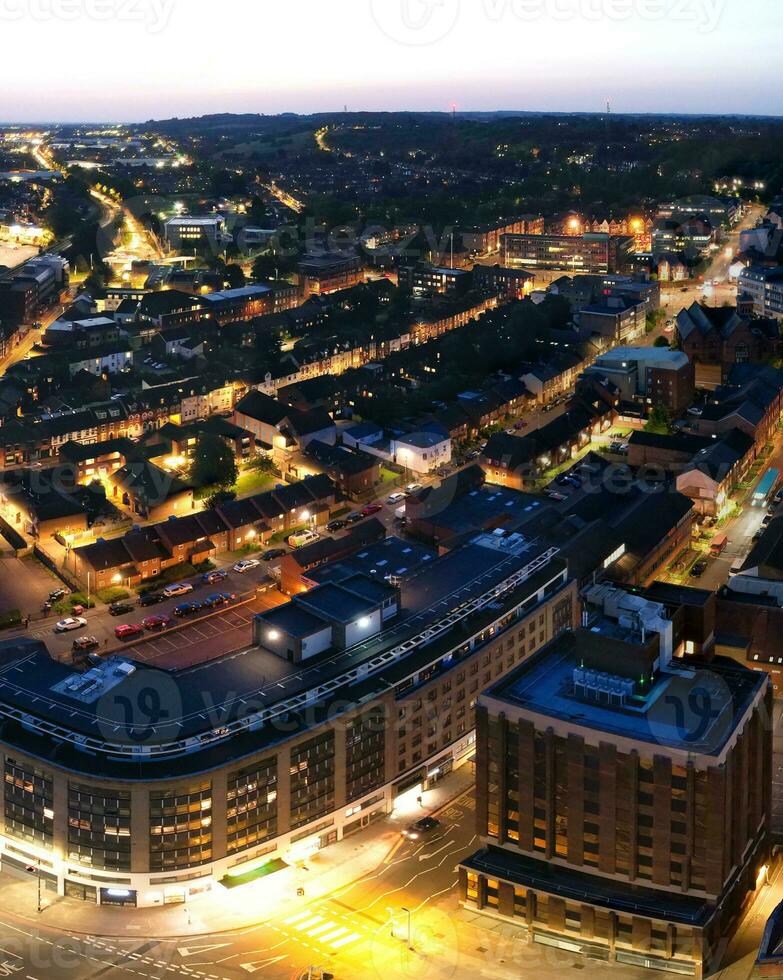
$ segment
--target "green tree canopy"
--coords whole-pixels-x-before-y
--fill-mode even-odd
[[[197,487],[212,486],[224,490],[234,486],[237,482],[238,472],[234,455],[228,444],[220,437],[209,434],[203,434],[197,439],[189,474],[191,480]]]

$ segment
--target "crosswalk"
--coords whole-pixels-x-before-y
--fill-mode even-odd
[[[326,950],[341,951],[346,949],[367,938],[366,934],[361,931],[354,931],[350,926],[342,925],[325,910],[324,915],[314,914],[311,909],[297,914],[283,921],[282,926],[299,939],[310,943]]]

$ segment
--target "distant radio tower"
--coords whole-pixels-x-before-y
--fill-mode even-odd
[[[452,115],[453,121],[456,121],[457,108],[457,104],[452,104]]]
[[[348,107],[346,103],[344,106],[344,113],[348,114],[347,113],[348,111]]]
[[[606,108],[607,115],[611,115],[611,105],[609,101],[607,99]]]

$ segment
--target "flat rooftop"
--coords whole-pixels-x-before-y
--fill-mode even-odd
[[[545,546],[534,543],[514,554],[473,544],[435,560],[409,582],[403,611],[382,632],[344,651],[331,651],[297,666],[262,648],[247,649],[182,671],[167,671],[136,663],[132,675],[108,685],[89,704],[64,692],[69,680],[80,675],[70,667],[52,660],[43,642],[22,637],[0,644],[0,716],[6,720],[4,740],[43,758],[55,757],[60,765],[119,778],[137,778],[141,761],[146,779],[203,771],[231,757],[253,753],[317,722],[317,714],[338,699],[345,702],[385,691],[454,647],[464,634],[461,624],[468,616],[472,625],[484,615],[492,623],[502,605],[537,592],[551,581],[566,577],[567,566]],[[271,615],[286,616],[291,607],[282,606]]]
[[[547,716],[613,735],[693,753],[718,755],[734,730],[737,722],[767,681],[765,676],[728,660],[717,659],[707,668],[694,670],[683,667],[657,673],[646,696],[634,698],[626,705],[601,703],[580,697],[574,690],[574,671],[582,665],[582,653],[595,638],[589,631],[567,632],[484,693],[484,698],[518,707],[537,715]]]

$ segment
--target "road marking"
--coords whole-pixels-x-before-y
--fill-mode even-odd
[[[230,945],[230,943],[219,943],[192,948],[188,947],[178,947],[177,951],[181,957],[186,958],[196,954],[218,949],[223,948]]]
[[[240,964],[241,968],[242,969],[249,973],[253,973],[263,969],[288,958],[285,954],[262,961],[258,961]]]
[[[296,931],[304,931],[324,921],[322,916],[316,915],[305,921],[295,925],[294,927]]]
[[[327,944],[331,944],[333,940],[347,933],[348,929],[341,927],[319,938],[319,942]]]
[[[283,925],[292,925],[297,922],[301,921],[304,918],[313,914],[310,911],[306,912],[299,913],[284,921]]]
[[[354,942],[362,937],[357,933],[352,933],[334,942],[330,943],[331,947],[336,950],[341,948],[349,943]]]

